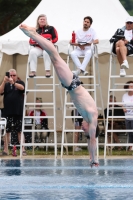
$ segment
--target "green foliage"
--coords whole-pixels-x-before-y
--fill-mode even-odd
[[[2,35],[8,32],[17,26],[26,19],[37,6],[40,2],[42,0],[0,0],[0,35]],[[131,15],[133,15],[133,0],[120,0],[120,1],[125,8],[129,13]]]
[[[120,0],[120,1],[124,7],[131,16],[133,16],[133,0]]]
[[[37,6],[40,2],[42,0],[0,0],[0,35],[2,35],[6,33],[11,30],[17,26],[26,19]]]

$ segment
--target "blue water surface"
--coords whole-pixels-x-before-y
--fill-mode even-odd
[[[51,200],[70,200],[68,199],[77,200],[129,200],[133,199],[133,160],[126,159],[104,160],[100,160],[100,166],[97,168],[90,168],[88,159],[65,159],[61,160],[43,159],[32,159],[30,160],[0,160],[0,200],[6,200],[10,199],[17,200],[44,200],[42,199]]]

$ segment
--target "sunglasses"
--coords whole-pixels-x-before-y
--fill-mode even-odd
[[[10,75],[11,78],[12,76],[15,77],[17,75]]]
[[[125,22],[128,24],[133,24],[133,22]]]
[[[42,101],[42,98],[36,98],[36,100]]]

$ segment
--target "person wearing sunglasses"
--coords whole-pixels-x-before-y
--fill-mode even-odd
[[[126,19],[125,24],[125,26],[117,30],[110,40],[110,43],[115,43],[113,44],[113,48],[112,50],[117,56],[118,61],[120,65],[120,77],[124,77],[126,76],[126,72],[125,69],[129,69],[129,65],[127,60],[127,56],[133,54],[133,17],[131,16],[130,16]]]
[[[18,139],[19,143],[20,143],[22,127],[22,120],[23,108],[24,96],[23,96],[25,88],[25,85],[23,81],[18,79],[17,73],[15,69],[10,69],[6,74],[2,83],[0,86],[0,93],[4,95],[4,117],[6,117],[7,121],[6,131],[7,133],[4,139],[4,149],[1,155],[4,156],[8,155],[8,147],[10,136],[9,132],[10,133],[13,133],[15,136],[16,132],[18,135]],[[23,154],[24,155],[26,154],[24,146],[23,148],[22,146]]]

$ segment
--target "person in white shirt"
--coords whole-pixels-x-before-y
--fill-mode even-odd
[[[44,142],[43,141],[47,136],[48,134],[49,136],[49,132],[39,132],[38,130],[45,129],[47,130],[48,128],[48,118],[42,118],[43,116],[47,116],[46,112],[41,108],[42,106],[42,98],[38,97],[36,97],[36,103],[39,103],[36,105],[36,109],[31,111],[30,110],[29,116],[40,116],[39,118],[35,118],[35,129],[37,129],[37,131],[35,134],[35,139],[36,143],[40,142]]]
[[[123,96],[122,99],[123,104],[124,102],[123,109],[125,113],[125,117],[126,129],[131,130],[129,129],[133,130],[133,81],[128,81],[124,87],[124,89],[131,89],[131,90],[126,92]],[[129,137],[129,141],[127,142],[132,143],[133,143],[133,132],[130,132],[128,133]],[[133,147],[131,146],[130,145],[129,150],[133,150]]]
[[[93,51],[91,47],[92,44],[98,44],[99,42],[97,35],[94,29],[91,28],[92,23],[93,21],[91,17],[89,16],[85,16],[83,22],[83,28],[79,30],[76,31],[76,43],[72,43],[72,39],[70,42],[70,44],[76,46],[76,49],[71,52],[71,57],[73,61],[77,68],[77,70],[73,72],[78,76],[81,72],[82,73],[85,75],[89,74],[85,70],[92,56],[92,53]],[[78,57],[80,56],[84,56],[83,62],[81,63]]]
[[[117,30],[110,40],[111,43],[114,42],[113,49],[113,53],[117,54],[117,58],[120,65],[120,76],[122,77],[126,76],[126,71],[124,70],[129,68],[128,60],[127,62],[127,56],[133,54],[133,17],[131,16],[130,16],[126,19],[125,26],[122,28]]]
[[[57,75],[63,87],[65,87],[68,91],[73,102],[81,116],[85,119],[82,123],[82,128],[88,141],[88,146],[90,154],[91,160],[91,166],[98,166],[99,164],[97,160],[96,159],[96,154],[95,156],[96,150],[96,139],[97,135],[96,132],[98,113],[97,108],[95,103],[93,99],[86,89],[85,88],[81,86],[81,82],[77,76],[71,72],[70,68],[68,66],[65,62],[60,56],[51,42],[42,37],[36,32],[35,28],[27,26],[27,25],[22,24],[18,27],[29,37],[30,37],[41,45],[42,49],[44,49],[49,54]]]

